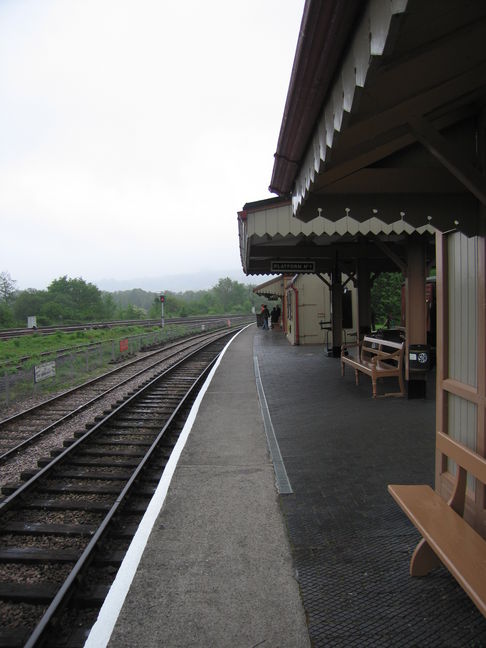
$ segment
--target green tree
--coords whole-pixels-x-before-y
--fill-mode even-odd
[[[221,313],[221,306],[220,306],[216,295],[213,288],[212,290],[198,291],[189,304],[190,310],[190,314],[216,314]]]
[[[102,321],[108,321],[116,319],[117,306],[113,297],[110,293],[102,293]]]
[[[39,314],[38,323],[42,325],[58,324],[67,323],[67,318],[65,314],[71,311],[66,306],[66,304],[59,301],[51,300],[47,297],[40,309]]]
[[[154,298],[159,297],[154,293],[145,291],[141,289],[131,289],[133,290],[116,291],[112,293],[109,293],[112,297],[115,303],[123,307],[129,306],[129,304],[143,308],[147,311],[151,308]]]
[[[246,290],[244,285],[227,277],[220,280],[213,290],[218,303],[221,307],[223,313],[250,311],[250,304],[248,299]]]
[[[84,322],[102,319],[104,311],[102,295],[101,291],[93,284],[85,282],[82,278],[78,278],[72,279],[64,276],[55,280],[49,285],[47,290],[50,300],[62,307],[64,321],[68,320],[74,322],[79,321]]]
[[[255,285],[251,284],[246,286],[247,294],[248,301],[250,305],[250,311],[251,307],[255,307],[256,312],[259,312],[262,301],[262,297],[253,292]]]
[[[121,310],[121,319],[134,320],[140,320],[146,318],[147,314],[144,308],[129,304],[125,308]]]
[[[3,270],[0,274],[0,303],[6,304],[10,304],[14,297],[16,290],[16,281],[12,279],[9,273]]]
[[[164,292],[165,299],[164,304],[164,318],[169,317],[177,317],[184,316],[185,301],[176,294],[169,291]],[[151,306],[147,315],[152,319],[160,319],[162,315],[162,307],[159,294],[153,297]]]
[[[375,320],[377,325],[383,325],[389,314],[395,325],[400,324],[401,320],[401,293],[403,281],[403,277],[401,273],[381,273],[375,280],[371,292],[371,307],[375,315]]]
[[[160,298],[157,296],[155,296],[152,301],[152,303],[149,309],[148,314],[148,318],[151,319],[156,319],[160,317],[161,317],[161,309]]]
[[[30,316],[40,316],[44,304],[47,300],[47,292],[33,289],[28,289],[18,294],[13,305],[13,311],[15,320],[17,325],[25,327],[27,324],[27,318]],[[42,321],[39,318],[38,324],[42,325],[50,323],[47,321]]]
[[[7,303],[0,302],[0,328],[12,328],[15,324],[13,310]]]

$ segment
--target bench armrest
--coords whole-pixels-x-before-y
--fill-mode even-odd
[[[348,348],[358,347],[362,344],[359,342],[354,342],[350,343],[343,343],[341,346],[341,351]]]

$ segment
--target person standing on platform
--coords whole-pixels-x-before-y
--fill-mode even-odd
[[[270,316],[270,314],[266,305],[265,304],[262,311],[263,321],[263,330],[269,330],[268,320]]]
[[[274,306],[271,312],[270,317],[271,323],[271,327],[272,329],[276,327],[278,320],[277,308]]]
[[[265,305],[263,302],[261,305],[260,311],[257,317],[257,324],[258,326],[263,328],[263,314],[265,306]]]

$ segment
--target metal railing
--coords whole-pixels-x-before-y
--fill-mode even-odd
[[[222,327],[222,319],[198,325],[190,322],[171,325],[150,332],[122,338],[55,351],[45,356],[36,364],[29,362],[16,365],[6,364],[0,367],[0,412],[15,403],[36,396],[45,396],[77,385],[104,372],[138,353],[202,331],[214,330]]]

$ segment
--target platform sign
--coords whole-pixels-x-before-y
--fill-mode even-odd
[[[36,316],[28,316],[27,321],[27,328],[37,328],[37,325]]]
[[[286,274],[307,273],[314,273],[316,270],[316,266],[315,261],[302,261],[296,260],[294,261],[271,261],[271,272],[274,272]]]
[[[120,352],[123,352],[128,350],[128,339],[122,339],[124,340],[120,340],[119,345]]]
[[[54,377],[56,374],[56,368],[55,361],[51,361],[49,362],[43,363],[34,367],[34,379],[35,383],[37,383],[51,377]]]

